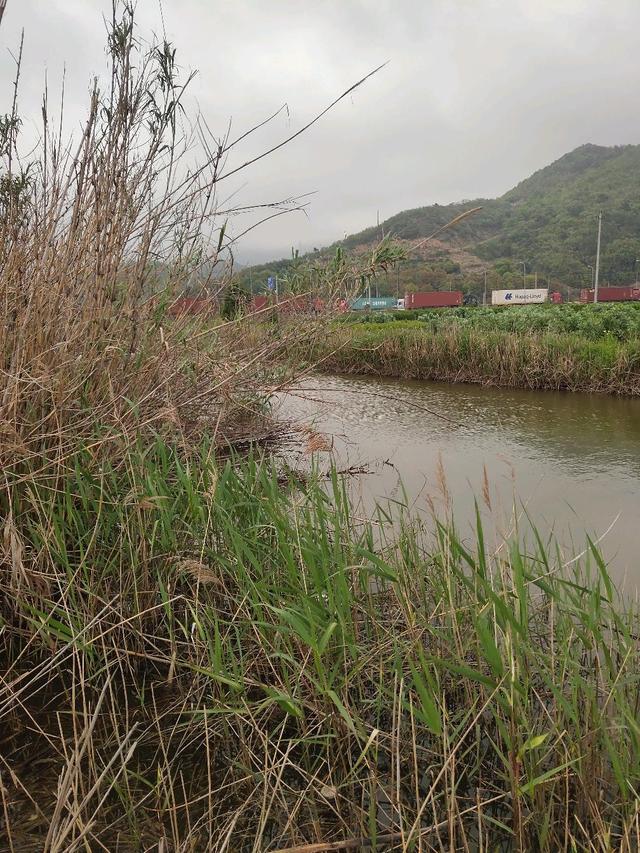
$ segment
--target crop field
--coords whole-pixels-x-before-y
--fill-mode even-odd
[[[544,333],[576,335],[590,341],[611,338],[621,341],[640,337],[640,303],[603,303],[596,305],[570,303],[561,305],[500,306],[468,307],[407,311],[387,312],[368,314],[352,312],[339,320],[343,323],[357,323],[378,324],[414,321],[434,332],[454,328],[521,333]]]

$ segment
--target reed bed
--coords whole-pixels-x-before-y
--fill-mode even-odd
[[[633,396],[640,395],[640,338],[621,341],[611,338],[589,340],[575,334],[519,333],[496,330],[468,328],[457,325],[431,332],[421,323],[402,321],[382,324],[335,324],[329,335],[320,339],[310,358],[318,361],[320,370],[337,373],[486,384],[530,389],[593,392]],[[305,357],[305,352],[299,351],[295,357]]]
[[[224,276],[216,282],[213,271],[222,266],[223,238],[217,230],[203,236],[215,213],[218,156],[206,157],[197,169],[188,169],[185,159],[194,140],[180,133],[178,122],[185,85],[178,82],[174,56],[168,44],[141,49],[134,29],[133,8],[125,3],[120,17],[114,16],[109,36],[110,78],[101,86],[94,81],[84,133],[74,145],[64,142],[62,124],[53,127],[45,94],[41,146],[27,166],[19,156],[20,119],[15,110],[2,124],[3,173],[0,194],[4,215],[0,229],[0,420],[3,464],[38,453],[64,458],[79,436],[90,436],[95,424],[110,425],[116,435],[146,425],[167,423],[182,426],[192,418],[191,402],[197,398],[211,403],[213,417],[222,417],[230,380],[250,387],[252,380],[240,371],[243,356],[223,358],[194,340],[194,325],[167,321],[168,308],[186,286],[205,294],[224,286]]]
[[[368,523],[359,518],[338,475],[302,482],[273,461],[256,457],[216,464],[207,440],[189,453],[159,438],[122,449],[119,460],[96,471],[90,450],[77,457],[64,489],[16,475],[1,494],[7,560],[2,576],[0,719],[3,849],[18,851],[133,850],[217,851],[434,850],[636,850],[639,836],[638,615],[636,606],[618,597],[595,546],[570,565],[553,546],[530,535],[535,547],[526,550],[517,539],[488,547],[479,522],[475,542],[462,543],[452,525],[423,525],[396,506],[394,524],[383,508]]]

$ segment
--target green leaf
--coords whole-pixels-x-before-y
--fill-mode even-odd
[[[504,667],[500,652],[495,642],[494,635],[490,625],[486,617],[481,616],[476,621],[476,628],[481,649],[483,654],[493,673],[498,677],[502,677],[504,671]]]
[[[268,695],[273,698],[280,708],[288,714],[299,719],[303,718],[304,714],[302,707],[290,696],[282,691],[275,688],[270,687],[265,689]]]
[[[352,733],[356,734],[356,730],[355,725],[351,716],[333,689],[327,690],[327,694],[343,719]]]
[[[434,664],[444,669],[462,676],[475,682],[480,683],[492,688],[496,688],[496,682],[488,676],[466,665],[455,663],[454,661],[442,659],[433,659]]]
[[[323,654],[331,638],[337,627],[338,623],[334,621],[329,624],[325,630],[318,644],[318,650],[320,654]]]
[[[548,733],[534,736],[527,739],[521,747],[518,753],[518,758],[522,758],[525,753],[533,750],[541,746],[548,737]]]
[[[421,707],[420,719],[434,735],[440,736],[442,732],[442,725],[441,716],[437,704],[431,691],[414,665],[410,665],[412,676],[413,684],[420,699]]]
[[[392,582],[397,582],[398,578],[397,574],[393,571],[391,567],[373,552],[359,546],[354,549],[357,554],[374,565],[372,566],[365,566],[364,569],[373,576],[377,576]]]
[[[551,779],[562,771],[576,763],[577,759],[575,759],[564,763],[543,773],[519,788],[519,794],[532,794],[537,786]]]

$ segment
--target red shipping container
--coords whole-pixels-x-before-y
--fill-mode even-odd
[[[640,287],[633,286],[603,287],[599,287],[598,292],[598,302],[611,302],[640,301]],[[592,289],[582,289],[580,295],[580,302],[585,303],[590,303],[594,302],[594,295],[595,291]]]
[[[463,302],[463,295],[462,291],[436,291],[432,292],[408,293],[405,296],[405,310],[411,310],[424,308],[453,307],[461,306]]]
[[[285,314],[300,313],[306,313],[310,311],[312,306],[312,299],[307,295],[286,295],[278,298],[278,307],[281,312]]]
[[[169,306],[169,314],[175,317],[187,315],[193,315],[215,313],[218,307],[216,300],[208,298],[194,297],[181,297]]]
[[[256,312],[261,311],[267,307],[269,303],[268,297],[263,295],[257,295],[253,297],[250,306],[250,312]]]
[[[556,304],[561,304],[563,300],[562,298],[562,294],[559,292],[552,292],[550,295],[550,299],[551,303]]]

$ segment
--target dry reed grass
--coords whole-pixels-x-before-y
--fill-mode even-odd
[[[239,321],[216,326],[208,316],[172,316],[171,307],[184,293],[216,299],[230,285],[234,242],[226,226],[234,211],[218,202],[218,184],[271,152],[267,151],[237,167],[229,159],[256,127],[234,139],[229,134],[215,139],[202,116],[190,121],[183,104],[192,75],[180,81],[173,47],[165,42],[144,45],[136,31],[133,3],[115,1],[108,39],[109,77],[105,83],[94,81],[82,137],[74,146],[65,142],[61,121],[54,126],[45,92],[40,146],[27,164],[18,156],[20,123],[16,102],[0,123],[0,155],[3,165],[0,193],[0,404],[1,462],[6,465],[55,445],[58,457],[64,460],[79,435],[92,435],[96,425],[124,437],[144,428],[190,431],[192,424],[215,423],[221,442],[232,436],[271,383],[268,367],[287,339],[300,333],[294,323],[258,343]],[[341,263],[330,275],[320,269],[313,282],[331,303],[333,281],[343,283],[348,265]],[[300,208],[295,198],[257,207],[263,219]],[[300,135],[298,130],[277,147]]]
[[[211,295],[223,287],[226,280],[214,278],[223,260],[224,232],[213,223],[217,212],[216,188],[226,150],[221,145],[196,168],[188,169],[185,159],[194,139],[181,133],[182,100],[189,81],[177,82],[174,53],[167,43],[142,49],[137,41],[132,7],[125,5],[119,18],[114,14],[109,37],[110,79],[103,90],[95,81],[82,137],[75,149],[64,144],[61,126],[52,129],[45,95],[41,155],[27,167],[19,168],[16,151],[19,122],[15,110],[5,128],[4,216],[0,232],[0,422],[4,434],[2,462],[40,452],[46,444],[58,446],[55,452],[63,459],[79,434],[89,434],[97,423],[122,435],[141,426],[182,426],[192,400],[215,402],[213,415],[219,415],[232,384],[236,390],[251,384],[236,353],[220,358],[221,352],[192,345],[193,324],[167,320],[167,307],[186,288]],[[200,123],[194,132],[205,151],[210,143]]]
[[[311,360],[317,360],[320,369],[329,372],[482,384],[542,390],[561,390],[606,393],[630,396],[640,396],[640,347],[636,340],[625,341],[605,340],[589,341],[577,335],[544,333],[519,334],[512,332],[465,329],[457,327],[431,331],[424,324],[394,322],[382,324],[336,324],[328,335],[318,340],[318,347],[306,356]]]

